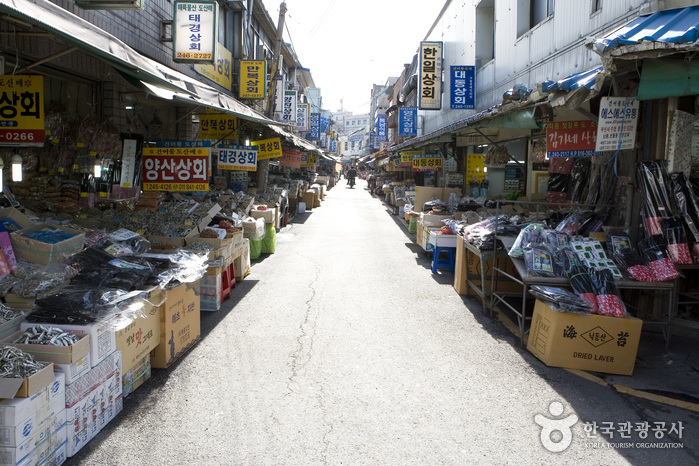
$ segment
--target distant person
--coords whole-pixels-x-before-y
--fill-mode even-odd
[[[348,171],[346,175],[347,181],[348,179],[347,184],[351,187],[353,187],[355,183],[355,179],[357,175],[357,170],[353,167],[351,167]]]

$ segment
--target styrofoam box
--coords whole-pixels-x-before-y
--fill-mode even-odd
[[[77,361],[70,364],[55,364],[54,367],[57,372],[61,372],[65,374],[65,383],[70,384],[77,380],[78,378],[91,369],[90,359],[90,355],[88,354]]]
[[[38,436],[24,447],[0,449],[0,464],[13,466],[19,464],[33,465],[44,464],[49,464],[45,461],[55,451],[66,444],[67,434],[67,426],[65,420],[65,410],[63,410],[52,425],[57,427],[48,428],[43,432],[41,437]]]
[[[19,424],[36,413],[48,415],[52,412],[57,412],[65,406],[65,376],[61,373],[54,373],[55,379],[54,383],[48,385],[45,389],[30,397],[26,398],[22,398],[6,399],[0,402],[0,425],[7,426],[15,426]]]

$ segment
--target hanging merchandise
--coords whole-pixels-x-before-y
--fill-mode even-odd
[[[679,212],[682,217],[687,235],[687,240],[691,246],[693,258],[695,262],[699,263],[699,200],[685,178],[683,173],[671,173],[671,177],[673,189]]]
[[[591,161],[589,157],[576,157],[573,162],[570,175],[570,184],[568,190],[568,199],[574,202],[581,202],[583,199],[583,195],[589,179]]]
[[[591,307],[591,313],[598,313],[597,293],[590,274],[590,269],[583,265],[575,265],[570,267],[568,274],[568,278],[571,286],[575,292],[579,295],[581,299],[589,303]]]
[[[618,317],[625,317],[628,315],[624,303],[619,295],[619,291],[615,282],[614,277],[610,271],[606,269],[594,270],[590,274],[596,293],[596,298],[598,305],[598,314]]]
[[[659,234],[640,241],[638,245],[639,251],[651,270],[656,281],[662,281],[671,280],[679,277],[679,273],[666,251],[666,245],[664,239]]]
[[[692,260],[684,229],[684,223],[680,217],[672,217],[661,219],[661,226],[668,244],[667,245],[668,252],[673,262],[677,264],[691,264]]]
[[[645,216],[644,226],[648,236],[658,235],[663,234],[660,223],[661,219],[673,216],[676,210],[674,198],[670,196],[670,180],[664,165],[657,161],[646,161],[639,163],[637,170],[637,180],[641,190],[643,204]]]

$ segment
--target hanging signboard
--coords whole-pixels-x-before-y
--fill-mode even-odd
[[[252,141],[252,146],[257,146],[258,150],[258,160],[264,160],[274,158],[280,158],[282,155],[281,141],[280,138],[273,138],[264,140],[256,141]]]
[[[276,81],[274,93],[274,114],[281,114],[283,110],[284,103],[285,89],[285,81],[284,76],[280,74],[277,78]]]
[[[306,103],[297,103],[296,120],[296,129],[300,131],[309,131],[310,127],[310,104]]]
[[[237,136],[237,120],[234,116],[222,114],[203,114],[199,116],[199,122],[200,126],[199,131],[198,138],[204,140],[235,139]]]
[[[434,154],[424,154],[420,155],[414,155],[412,160],[413,164],[413,172],[429,172],[442,171],[442,159],[440,155]]]
[[[424,41],[420,43],[419,53],[418,86],[418,108],[425,110],[437,110],[441,109],[442,61],[442,48],[443,44],[441,41],[437,42]]]
[[[398,135],[408,137],[417,135],[417,107],[399,107],[399,126]]]
[[[567,157],[581,157],[598,156],[604,154],[595,151],[595,143],[597,131],[597,124],[591,120],[583,120],[581,121],[573,121],[551,122],[546,125],[546,149],[548,158]]]
[[[312,168],[315,164],[315,155],[312,153],[306,153],[302,155],[301,167],[304,168]]]
[[[173,44],[173,61],[177,62],[198,63],[214,63],[218,20],[218,3],[214,1],[175,0],[172,28]]]
[[[600,105],[596,142],[596,151],[611,151],[631,149],[635,146],[636,131],[639,115],[639,110],[640,102],[633,97],[628,98],[618,97],[602,97]]]
[[[450,76],[451,80],[450,109],[475,109],[475,66],[450,66]]]
[[[0,146],[43,146],[45,136],[44,125],[44,107],[43,103],[44,97],[43,76],[14,75],[2,75],[0,79]]]
[[[310,113],[310,129],[309,138],[317,140],[320,138],[320,113]]]
[[[281,121],[288,122],[290,123],[295,121],[297,116],[297,90],[284,90],[284,95],[282,111],[282,117]]]
[[[378,141],[387,141],[387,120],[386,115],[382,114],[377,116],[377,135]]]
[[[301,168],[302,158],[302,152],[299,150],[286,149],[282,151],[282,156],[280,160],[280,166],[285,167],[299,169]]]
[[[239,95],[240,99],[265,99],[267,87],[266,85],[266,62],[263,60],[240,60],[240,72]]]
[[[209,148],[199,147],[152,147],[143,149],[143,191],[208,191],[209,187],[208,180],[208,170]]]
[[[143,143],[143,136],[139,134],[125,133],[121,133],[120,135],[122,142],[122,164],[120,182],[120,186],[126,188],[131,188],[138,181],[136,172],[137,160],[138,156],[141,154]]]
[[[251,146],[225,145],[217,145],[215,153],[217,162],[217,168],[225,170],[256,171],[257,167],[257,158],[258,152],[256,148]]]
[[[215,54],[215,63],[212,65],[195,65],[195,70],[202,75],[207,77],[228,90],[232,89],[231,69],[232,67],[232,53],[221,44],[216,41]]]
[[[413,167],[413,157],[416,155],[423,155],[425,151],[404,151],[400,153],[400,167]]]

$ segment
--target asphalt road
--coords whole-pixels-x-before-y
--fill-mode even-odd
[[[236,287],[220,311],[202,314],[202,341],[171,368],[154,371],[151,379],[124,400],[124,411],[67,464],[103,465],[256,464],[369,464],[392,465],[425,464],[696,464],[699,457],[698,415],[690,412],[625,395],[560,369],[546,367],[518,344],[518,340],[500,322],[482,314],[479,301],[459,296],[452,287],[453,277],[449,272],[431,273],[428,259],[399,220],[359,182],[356,189],[347,189],[343,181],[328,192],[322,206],[296,218],[278,233],[276,252],[253,262],[252,273]],[[570,443],[563,452],[553,453],[542,444],[542,425],[555,429],[557,419],[567,426],[543,439],[551,450]],[[631,423],[630,438],[622,438],[624,424]],[[651,425],[647,438],[641,438],[644,421]],[[669,433],[670,426],[682,423],[682,432]],[[585,424],[596,422],[598,431],[585,430]],[[655,433],[656,422],[665,422],[665,429]]]

